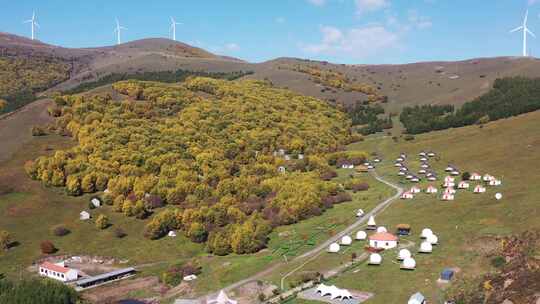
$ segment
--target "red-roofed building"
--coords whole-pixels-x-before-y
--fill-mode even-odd
[[[369,243],[370,247],[378,249],[389,249],[397,247],[398,241],[398,237],[390,233],[386,232],[378,232],[380,233],[375,233],[369,236]]]
[[[44,276],[64,282],[72,281],[78,279],[78,274],[77,270],[66,267],[63,262],[56,264],[49,262],[43,262],[39,267],[39,275]]]

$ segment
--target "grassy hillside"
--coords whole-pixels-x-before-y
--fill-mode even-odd
[[[412,200],[398,202],[377,218],[377,224],[392,228],[399,223],[412,224],[413,235],[407,239],[419,245],[418,235],[423,228],[430,227],[439,237],[440,243],[431,255],[416,255],[417,269],[411,272],[401,271],[394,262],[396,251],[385,253],[382,267],[371,267],[361,264],[351,271],[331,282],[341,287],[374,292],[375,296],[369,303],[404,303],[413,292],[422,291],[432,303],[439,300],[445,294],[435,282],[444,267],[459,267],[458,278],[478,276],[487,271],[493,271],[488,253],[500,243],[496,238],[529,230],[540,229],[538,201],[540,197],[540,188],[532,186],[540,183],[540,171],[534,169],[540,164],[540,126],[537,122],[540,117],[540,111],[531,113],[489,123],[483,127],[473,126],[424,134],[409,142],[402,141],[396,142],[387,137],[378,137],[350,146],[351,150],[359,149],[378,152],[385,157],[385,164],[377,170],[389,179],[402,183],[398,177],[392,161],[401,150],[411,156],[410,169],[419,170],[417,153],[423,150],[435,150],[439,155],[441,160],[430,162],[440,176],[444,176],[443,170],[450,162],[463,171],[488,173],[502,179],[503,185],[496,188],[488,188],[487,194],[475,195],[468,191],[458,191],[455,202],[442,202],[434,196],[419,194]],[[494,197],[495,192],[501,192],[504,198],[498,202]],[[420,187],[425,188],[428,183],[424,182]]]

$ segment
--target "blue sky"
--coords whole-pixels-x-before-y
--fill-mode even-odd
[[[216,53],[234,56],[253,62],[258,62],[284,56],[308,58],[343,63],[402,63],[433,60],[448,60],[521,54],[521,34],[508,32],[521,24],[525,10],[529,9],[529,28],[540,35],[540,0],[201,0],[195,1],[175,0],[159,1],[117,0],[101,1],[27,0],[21,1],[3,0],[0,16],[0,31],[30,36],[30,27],[21,21],[31,18],[32,10],[36,10],[39,25],[38,39],[48,43],[69,47],[85,47],[115,44],[114,19],[118,17],[122,25],[128,28],[123,34],[123,41],[152,37],[169,37],[169,17],[173,17],[184,24],[177,27],[177,39],[206,49]],[[530,37],[528,46],[532,54],[540,56],[540,39]]]

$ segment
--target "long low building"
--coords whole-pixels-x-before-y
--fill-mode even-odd
[[[105,283],[111,281],[123,278],[135,274],[136,270],[132,267],[128,267],[130,268],[125,268],[94,276],[82,279],[75,282],[76,287],[83,288],[88,288],[97,285]]]

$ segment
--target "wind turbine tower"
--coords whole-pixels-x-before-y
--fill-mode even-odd
[[[172,38],[175,42],[176,40],[176,25],[182,25],[182,23],[176,22],[174,18],[173,17],[169,18],[171,19],[171,24],[170,31],[172,31]]]
[[[120,25],[119,21],[116,17],[116,27],[114,31],[117,35],[117,43],[118,45],[121,44],[121,31],[123,30],[127,30],[127,28]]]
[[[535,38],[536,38],[535,34],[527,28],[528,12],[528,10],[527,9],[522,25],[510,31],[510,33],[511,33],[522,30],[523,32],[523,56],[526,57],[528,56],[527,43],[527,34],[529,34]]]
[[[35,14],[35,10],[32,15],[32,18],[29,20],[24,21],[23,23],[30,23],[31,25],[31,39],[34,40],[35,38],[36,27],[40,28],[39,27],[39,23],[38,25]]]

